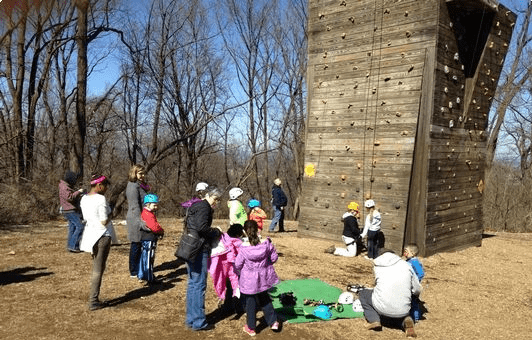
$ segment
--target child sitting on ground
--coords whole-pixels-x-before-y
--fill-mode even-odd
[[[267,216],[263,209],[260,208],[261,202],[256,199],[252,199],[248,202],[248,206],[251,210],[248,219],[256,221],[258,226],[258,231],[259,235],[262,232],[263,228],[264,220]]]
[[[276,331],[279,330],[279,323],[268,292],[279,280],[273,265],[278,259],[278,255],[274,246],[269,238],[261,242],[258,233],[258,227],[255,221],[249,220],[244,223],[244,230],[248,237],[249,241],[249,246],[242,245],[235,262],[236,273],[240,275],[239,282],[240,289],[247,316],[247,323],[244,327],[244,331],[251,336],[256,336],[256,314],[258,309],[262,309],[265,320],[272,330]]]
[[[346,248],[336,248],[334,245],[326,249],[325,252],[336,255],[349,257],[353,257],[357,255],[357,243],[360,238],[360,232],[357,219],[359,215],[358,204],[354,201],[349,203],[348,207],[348,211],[342,216],[344,223],[344,227],[342,237],[343,240],[346,245]]]
[[[142,220],[146,223],[147,229],[141,229],[141,240],[142,248],[138,275],[138,279],[146,281],[150,284],[158,283],[154,276],[153,268],[156,246],[157,248],[157,240],[164,235],[164,230],[160,225],[157,220],[155,213],[158,209],[159,197],[155,194],[147,194],[144,198],[144,208],[141,214]]]
[[[403,254],[406,258],[406,262],[410,264],[420,283],[422,280],[425,274],[423,266],[421,262],[417,257],[419,250],[416,244],[408,244],[404,249]],[[419,297],[414,295],[412,297],[410,315],[416,321],[420,321],[422,314]]]

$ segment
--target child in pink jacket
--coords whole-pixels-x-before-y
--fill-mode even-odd
[[[279,323],[269,295],[268,290],[278,283],[279,279],[274,269],[273,264],[278,260],[278,255],[274,246],[269,238],[261,241],[258,234],[258,226],[255,220],[247,220],[244,225],[244,230],[249,239],[249,245],[244,244],[240,248],[235,264],[236,271],[240,276],[239,282],[241,295],[244,302],[247,318],[247,323],[244,327],[244,331],[251,336],[256,335],[256,313],[258,309],[262,309],[266,321],[273,331],[279,330]]]
[[[240,298],[240,294],[238,278],[234,270],[234,263],[238,253],[238,250],[242,243],[243,229],[242,225],[238,224],[233,224],[229,229],[227,233],[222,233],[218,244],[212,248],[209,267],[209,273],[213,281],[213,285],[220,302],[226,300],[227,280],[229,280],[233,292],[233,296]]]

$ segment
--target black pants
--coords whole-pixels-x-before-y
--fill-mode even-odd
[[[277,320],[277,316],[273,307],[271,298],[270,298],[268,293],[265,291],[253,295],[241,294],[242,298],[245,302],[245,309],[247,317],[247,325],[249,329],[256,329],[256,313],[260,308],[263,312],[266,321],[269,326],[273,325]]]
[[[129,267],[130,275],[133,276],[137,276],[139,271],[140,259],[142,251],[142,243],[140,242],[131,242],[129,260]]]

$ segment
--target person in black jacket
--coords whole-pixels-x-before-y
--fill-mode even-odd
[[[344,224],[344,229],[342,234],[342,238],[345,244],[346,244],[346,248],[336,248],[334,245],[326,249],[324,253],[328,253],[336,255],[349,257],[353,257],[357,255],[357,244],[360,239],[360,230],[358,225],[359,211],[359,205],[354,201],[349,203],[348,210],[342,217]]]
[[[274,184],[272,188],[272,205],[274,210],[274,214],[269,227],[269,232],[274,232],[275,227],[278,222],[279,226],[278,232],[284,232],[284,208],[287,204],[287,198],[284,192],[281,187],[282,183],[281,179],[277,178],[274,180]]]
[[[190,261],[186,261],[188,277],[186,304],[186,316],[185,323],[188,328],[198,331],[214,329],[214,325],[207,322],[205,312],[205,292],[207,284],[208,260],[210,256],[211,246],[214,240],[220,237],[222,231],[218,228],[212,228],[213,212],[213,208],[220,201],[221,193],[217,188],[212,187],[208,187],[205,198],[188,208],[187,229],[196,233],[205,240],[202,247],[196,258]]]

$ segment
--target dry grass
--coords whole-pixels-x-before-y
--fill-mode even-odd
[[[66,225],[64,221],[21,227],[0,226],[0,304],[3,316],[0,322],[0,339],[11,339],[248,339],[242,331],[246,316],[236,320],[230,317],[218,321],[214,331],[197,333],[184,329],[186,278],[186,268],[174,258],[175,243],[182,227],[180,220],[162,219],[167,236],[160,242],[156,260],[156,275],[165,281],[157,287],[148,287],[130,278],[127,267],[129,246],[126,242],[125,226],[115,225],[124,244],[112,247],[101,290],[101,297],[110,301],[112,306],[95,312],[89,312],[86,305],[91,267],[90,255],[84,253],[72,254],[65,251]],[[428,309],[425,319],[415,326],[420,339],[529,339],[532,332],[532,285],[532,234],[501,234],[483,239],[483,246],[452,253],[439,254],[423,260],[427,274],[424,282],[425,290],[422,297]],[[349,282],[371,284],[373,280],[371,263],[361,257],[346,259],[322,253],[331,242],[298,238],[296,232],[289,232],[272,236],[281,257],[275,267],[281,279],[317,277],[330,284],[342,288]],[[281,334],[275,334],[267,329],[260,331],[257,339],[350,339],[360,337],[366,339],[392,339],[405,338],[401,330],[387,328],[377,333],[365,330],[365,320],[351,319],[298,325],[284,324]],[[206,311],[211,314],[216,310],[217,300],[209,282],[206,297]],[[287,225],[289,231],[295,231],[298,225],[292,222]],[[225,225],[226,221],[214,221],[220,225]]]

